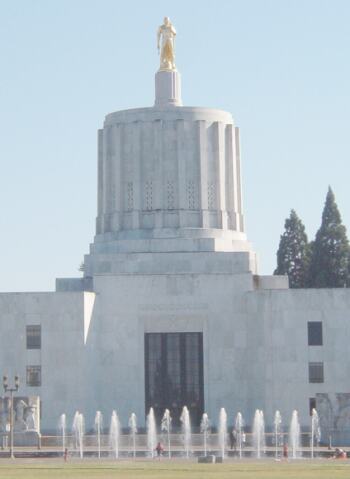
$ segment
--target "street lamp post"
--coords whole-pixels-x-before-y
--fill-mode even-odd
[[[14,387],[10,387],[8,382],[8,378],[5,374],[5,376],[3,376],[3,386],[5,393],[9,392],[10,394],[10,458],[13,459],[15,458],[14,453],[14,418],[13,397],[13,393],[18,391],[19,387],[19,377],[15,374],[14,381]]]

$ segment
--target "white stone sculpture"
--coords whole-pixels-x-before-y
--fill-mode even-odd
[[[33,431],[33,430],[36,431],[37,429],[35,415],[35,407],[31,406],[28,406],[27,409],[25,422],[28,430]]]
[[[25,409],[27,408],[27,404],[21,399],[16,402],[16,403],[14,407],[16,413],[15,418],[14,429],[17,431],[23,431],[27,430],[27,425],[24,418]]]

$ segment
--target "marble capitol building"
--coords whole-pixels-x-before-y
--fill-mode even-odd
[[[98,136],[98,196],[96,234],[84,261],[83,278],[56,279],[56,292],[0,293],[0,370],[12,377],[17,373],[21,379],[20,396],[41,398],[41,432],[55,430],[61,412],[71,419],[77,409],[85,415],[87,425],[92,424],[97,409],[107,417],[116,409],[124,427],[131,412],[136,412],[140,428],[144,426],[146,413],[152,405],[158,420],[169,407],[175,423],[184,405],[188,406],[193,424],[198,425],[203,412],[207,412],[215,426],[221,406],[227,410],[230,425],[236,412],[241,411],[249,429],[256,409],[263,409],[266,424],[271,427],[276,408],[287,419],[296,408],[303,428],[310,425],[310,408],[317,406],[325,436],[329,433],[350,442],[350,289],[289,289],[287,276],[259,276],[255,253],[245,234],[242,194],[239,130],[229,112],[215,109],[182,105],[180,75],[175,66],[174,45],[175,30],[168,18],[159,29],[160,67],[155,76],[155,106],[114,112],[107,115]]]

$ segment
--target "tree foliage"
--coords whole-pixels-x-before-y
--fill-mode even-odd
[[[309,252],[308,241],[304,225],[294,210],[292,208],[289,218],[286,219],[285,224],[285,230],[280,239],[279,247],[277,253],[277,267],[273,274],[278,275],[288,275],[289,279],[289,284],[291,288],[302,288],[307,286],[309,266]]]
[[[350,249],[345,227],[342,223],[341,218],[332,189],[329,187],[322,216],[321,226],[317,232],[312,247],[310,270],[310,286],[318,288],[325,287],[344,287],[350,285]]]

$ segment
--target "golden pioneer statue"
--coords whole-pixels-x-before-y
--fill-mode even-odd
[[[159,26],[157,37],[157,46],[160,53],[160,70],[176,70],[175,63],[175,41],[176,31],[169,18],[165,16],[163,25]]]

